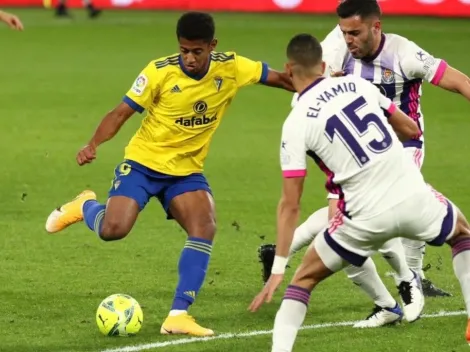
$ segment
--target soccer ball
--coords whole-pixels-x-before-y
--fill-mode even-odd
[[[101,333],[108,336],[131,336],[136,334],[140,331],[143,321],[143,312],[138,302],[131,296],[123,294],[114,294],[104,299],[99,306],[96,313],[96,322]]]

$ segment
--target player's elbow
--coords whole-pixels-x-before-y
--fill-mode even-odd
[[[406,135],[407,139],[415,139],[419,138],[422,134],[422,133],[417,123],[413,121],[409,121],[411,122],[408,126]]]
[[[452,92],[461,94],[469,100],[470,100],[470,78],[465,74],[451,67],[448,67],[445,72],[442,78],[438,84],[440,87]]]
[[[402,142],[421,137],[421,131],[417,122],[404,114],[401,110],[397,109],[389,118],[389,122],[396,133],[398,137]]]
[[[396,133],[398,137],[401,142],[405,142],[414,139],[418,139],[422,134],[422,133],[416,124],[412,125],[409,125],[405,126]]]
[[[465,78],[457,85],[457,91],[467,99],[470,100],[470,79],[468,76],[464,75]]]

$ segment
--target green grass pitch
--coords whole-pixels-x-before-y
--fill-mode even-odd
[[[99,149],[98,159],[90,166],[79,168],[75,163],[75,153],[87,141],[103,114],[119,102],[139,72],[151,59],[176,52],[175,24],[178,13],[138,12],[105,12],[102,18],[90,22],[84,12],[76,11],[74,20],[56,20],[50,10],[17,10],[27,29],[21,34],[0,27],[0,148],[2,152],[0,178],[0,283],[0,352],[97,352],[107,349],[180,339],[159,336],[160,324],[168,312],[177,278],[177,261],[186,236],[174,223],[168,221],[156,200],[148,205],[131,234],[123,241],[103,243],[81,223],[56,236],[47,235],[44,230],[45,219],[53,208],[87,188],[95,189],[101,201],[105,200],[115,165],[122,160],[124,147],[142,119],[137,115],[125,126],[116,138]],[[238,94],[214,139],[205,170],[215,195],[218,219],[218,230],[207,280],[191,312],[203,324],[223,334],[271,329],[281,296],[280,291],[274,301],[256,314],[247,313],[247,306],[261,287],[260,266],[257,260],[257,246],[275,240],[275,211],[281,184],[278,155],[281,124],[290,108],[291,94],[266,87],[248,87]],[[468,163],[469,154],[470,105],[464,98],[425,84],[423,102],[427,145],[423,172],[428,182],[456,202],[465,213],[470,214]],[[447,352],[468,350],[464,337],[466,315],[421,320],[391,328],[357,331],[348,326],[306,330],[299,334],[295,351],[380,351]],[[297,32],[310,32],[321,38],[337,23],[335,17],[233,14],[215,14],[220,50],[234,50],[243,55],[268,62],[274,68],[282,69],[286,42]],[[466,73],[470,73],[468,20],[384,18],[384,31],[404,35]],[[341,272],[313,293],[306,324],[357,320],[366,316],[373,305]],[[144,323],[141,333],[133,338],[109,338],[100,335],[94,321],[96,308],[102,299],[112,293],[127,293],[136,298],[144,308]],[[427,299],[425,313],[464,310],[458,282],[454,279],[449,248],[429,248],[425,260],[432,267],[426,273],[435,283],[453,293],[452,299]],[[225,339],[152,349],[156,351],[270,351],[270,334],[250,337]],[[324,177],[312,164],[303,200],[302,220],[325,203]],[[389,269],[380,257],[376,262],[389,288],[397,296],[392,280],[384,275]],[[300,259],[299,255],[292,264],[296,266]]]

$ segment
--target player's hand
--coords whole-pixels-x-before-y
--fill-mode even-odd
[[[284,274],[271,274],[271,275],[268,281],[261,292],[257,295],[249,306],[249,310],[252,312],[256,312],[260,308],[263,303],[267,302],[267,303],[271,302],[273,295],[282,282],[284,277]]]
[[[1,21],[7,24],[10,28],[21,31],[25,28],[24,27],[22,23],[18,17],[12,14],[6,12],[0,11],[0,21]]]
[[[82,166],[82,165],[90,163],[96,158],[96,149],[97,148],[92,145],[86,145],[79,151],[76,158],[78,165]]]
[[[331,72],[330,75],[332,77],[341,77],[345,75],[345,72],[343,71],[339,71],[335,72]]]

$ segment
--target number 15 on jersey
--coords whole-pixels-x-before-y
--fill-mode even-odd
[[[377,154],[385,152],[391,147],[393,140],[391,135],[379,116],[373,113],[369,113],[362,117],[357,114],[360,110],[367,106],[365,99],[361,96],[345,107],[341,113],[343,119],[335,115],[331,116],[326,123],[325,135],[332,144],[334,138],[338,138],[349,151],[359,166],[362,167],[370,161],[371,154]],[[381,138],[372,138],[370,133],[372,128],[380,132]]]

